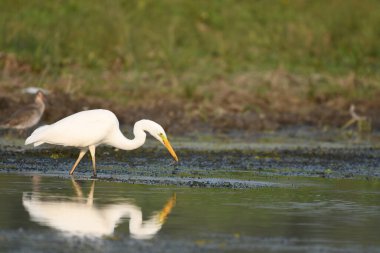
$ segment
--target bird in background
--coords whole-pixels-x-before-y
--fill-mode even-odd
[[[78,158],[70,170],[70,175],[72,175],[77,166],[85,154],[89,150],[92,158],[93,172],[94,177],[96,177],[96,168],[95,153],[96,147],[102,144],[109,145],[119,149],[128,150],[133,150],[142,146],[146,140],[146,133],[150,134],[167,148],[175,161],[179,160],[169,141],[163,128],[157,123],[153,121],[145,119],[136,122],[133,129],[134,139],[129,139],[124,136],[120,130],[118,120],[114,113],[108,110],[100,109],[95,109],[76,113],[60,120],[53,124],[42,126],[35,130],[25,141],[25,145],[32,144],[36,146],[46,143],[55,145],[70,146],[79,148],[80,152]]]
[[[32,127],[38,124],[45,110],[45,96],[42,91],[38,91],[36,95],[33,103],[25,106],[14,112],[9,118],[5,120],[0,123],[0,128],[7,129],[11,129],[24,130]]]

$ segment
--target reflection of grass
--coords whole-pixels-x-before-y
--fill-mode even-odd
[[[37,85],[72,93],[79,93],[112,100],[125,105],[144,103],[151,98],[180,99],[193,102],[194,106],[188,106],[191,116],[208,120],[209,114],[221,117],[227,113],[241,113],[254,112],[265,118],[265,108],[281,111],[285,109],[307,111],[305,101],[319,104],[323,103],[341,109],[347,105],[341,97],[349,101],[367,100],[376,97],[379,91],[379,35],[377,27],[380,22],[380,2],[367,0],[363,1],[347,0],[321,1],[243,1],[238,4],[234,1],[162,1],[146,0],[124,1],[40,1],[32,0],[21,3],[16,1],[4,1],[0,6],[0,51],[6,54],[0,60],[0,67],[10,76],[24,77],[22,85]],[[0,81],[0,85],[7,85],[7,80]]]

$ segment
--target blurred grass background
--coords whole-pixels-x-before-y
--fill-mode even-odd
[[[37,0],[23,1],[3,0],[1,4],[0,12],[1,46],[2,51],[15,53],[20,60],[30,63],[35,70],[50,68],[52,72],[76,64],[84,68],[109,68],[114,61],[122,60],[124,70],[136,69],[142,71],[160,68],[178,75],[190,69],[197,71],[201,68],[205,73],[221,74],[245,71],[253,68],[271,69],[283,64],[288,70],[341,73],[353,71],[363,74],[378,74],[380,49],[379,45],[380,2],[375,0],[357,1],[353,0],[313,1],[300,0],[266,1],[213,0],[209,1],[150,0],[78,1],[41,1]]]
[[[340,110],[347,108],[349,103],[375,99],[380,93],[380,10],[380,0],[321,0],[317,1],[297,0],[211,0],[207,1],[197,0],[131,0],[95,1],[73,0],[60,1],[20,0],[1,0],[0,5],[0,50],[2,57],[0,64],[2,71],[0,85],[5,86],[37,86],[70,93],[109,99],[121,105],[144,104],[149,99],[180,99],[191,105],[188,110],[218,113],[257,112],[265,111],[268,107],[273,110],[302,110],[300,104],[330,104]]]

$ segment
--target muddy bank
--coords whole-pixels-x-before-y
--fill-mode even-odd
[[[251,133],[258,131],[277,130],[297,126],[312,126],[320,128],[342,127],[351,117],[349,111],[350,103],[356,103],[357,114],[365,116],[369,119],[373,130],[380,130],[380,120],[377,116],[380,112],[380,106],[375,100],[363,101],[349,101],[337,99],[330,101],[301,101],[284,98],[280,95],[274,98],[252,98],[246,94],[244,90],[237,92],[223,93],[215,103],[194,99],[190,99],[172,96],[168,96],[163,99],[161,94],[145,98],[142,93],[139,100],[129,102],[128,98],[123,102],[89,96],[74,95],[62,92],[52,92],[48,95],[46,110],[41,120],[40,125],[52,123],[62,118],[82,110],[102,108],[112,110],[118,117],[123,128],[131,129],[134,123],[143,118],[155,120],[164,126],[168,132],[176,134],[183,134],[195,132],[202,133],[232,133],[236,131]],[[34,96],[13,91],[0,90],[0,121],[4,120],[20,107],[31,102]]]
[[[371,144],[358,144],[309,143],[299,144],[289,143],[285,144],[238,142],[223,144],[203,142],[192,144],[183,140],[182,144],[173,142],[181,161],[174,164],[166,150],[154,143],[150,142],[144,147],[138,150],[130,151],[124,151],[102,146],[97,149],[97,163],[98,179],[143,184],[180,185],[195,187],[251,188],[277,185],[276,179],[287,177],[353,178],[364,178],[368,180],[380,178],[380,150],[378,146]],[[69,177],[68,172],[77,157],[78,150],[70,148],[62,148],[50,146],[34,149],[22,146],[2,145],[0,149],[0,171],[5,173],[42,174],[63,177]],[[90,178],[92,174],[90,158],[84,158],[75,172],[76,177],[85,178]],[[270,184],[261,181],[272,181]]]

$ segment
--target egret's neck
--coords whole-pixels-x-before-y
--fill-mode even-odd
[[[142,146],[145,142],[146,138],[146,134],[137,122],[134,127],[134,139],[129,139],[124,136],[118,128],[116,132],[107,143],[108,144],[117,148],[125,150],[131,150],[136,149]]]

